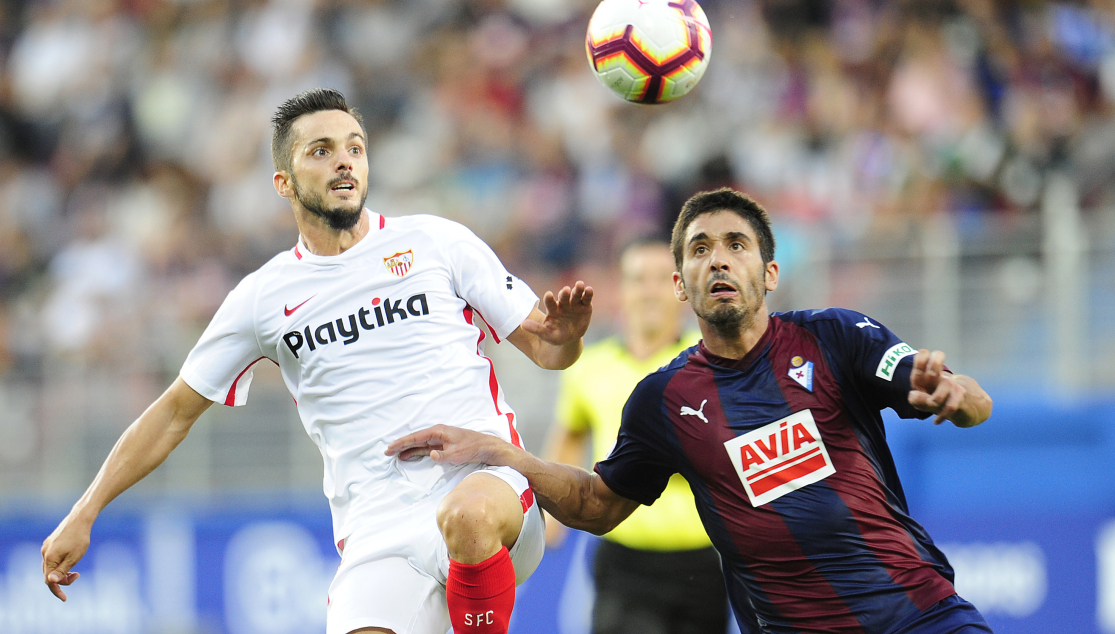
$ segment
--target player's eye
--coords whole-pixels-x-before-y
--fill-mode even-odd
[[[730,247],[734,250],[741,250],[745,247],[744,246],[741,242],[733,242]]]
[[[363,153],[363,148],[362,148],[358,146],[354,146],[350,149],[350,153],[351,153],[355,155],[359,155]]]
[[[323,147],[319,147],[315,149],[314,149],[312,153],[312,155],[317,156],[324,156],[327,154],[327,150]]]

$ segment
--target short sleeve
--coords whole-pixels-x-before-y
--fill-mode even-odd
[[[915,409],[908,402],[913,358],[917,350],[902,340],[884,325],[861,313],[842,309],[831,309],[824,311],[835,319],[824,320],[831,332],[827,335],[835,344],[835,349],[851,372],[864,394],[880,409],[891,407],[901,418],[925,418],[928,414]]]
[[[526,283],[508,272],[491,248],[466,227],[457,223],[446,221],[444,235],[434,236],[440,243],[451,268],[453,284],[458,295],[477,310],[499,340],[504,338],[516,329],[530,314],[538,301],[538,297]]]
[[[624,497],[649,506],[663,493],[670,478],[677,470],[668,450],[669,444],[663,425],[669,424],[662,412],[662,391],[656,388],[659,383],[658,375],[652,375],[638,385],[624,406],[622,420],[616,444],[608,457],[595,465],[594,469],[614,492]]]
[[[265,358],[256,336],[254,322],[254,302],[255,274],[248,276],[230,292],[194,347],[189,354],[181,370],[181,377],[192,388],[207,399],[230,406],[245,405],[255,363]]]

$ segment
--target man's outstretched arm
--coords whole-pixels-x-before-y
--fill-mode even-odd
[[[538,307],[506,338],[539,366],[545,369],[566,369],[578,359],[583,348],[583,337],[591,321],[593,289],[579,280],[572,288],[564,287],[556,295],[548,290],[538,304],[545,312]]]
[[[963,375],[956,375],[944,370],[945,353],[938,351],[931,352],[923,349],[916,354],[910,376],[911,388],[908,398],[911,405],[916,409],[936,415],[933,423],[938,424],[948,420],[958,427],[973,427],[987,420],[991,415],[993,403],[991,398],[973,378]]]
[[[80,575],[69,571],[84,555],[89,545],[91,528],[98,515],[110,501],[154,470],[186,436],[193,423],[213,403],[192,389],[179,377],[120,437],[91,484],[66,517],[45,541],[42,547],[44,579],[53,594],[65,602],[67,596],[60,586],[71,584]]]
[[[398,455],[401,460],[415,459],[427,455],[437,462],[456,464],[480,463],[497,466],[509,466],[526,477],[542,507],[561,523],[567,526],[600,535],[612,530],[638,507],[639,503],[621,496],[612,491],[598,475],[577,467],[542,460],[515,446],[491,435],[444,425],[437,425],[401,438],[390,444],[386,451],[387,455]]]

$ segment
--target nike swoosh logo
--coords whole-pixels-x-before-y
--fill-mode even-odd
[[[315,297],[316,297],[316,294],[306,300],[292,308],[288,308],[284,304],[284,310],[285,316],[289,316],[293,314],[297,310],[306,303]]]

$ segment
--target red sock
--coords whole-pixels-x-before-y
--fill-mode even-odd
[[[507,634],[515,598],[515,571],[507,549],[505,547],[488,559],[478,564],[464,564],[451,560],[446,587],[448,607],[454,634]]]

